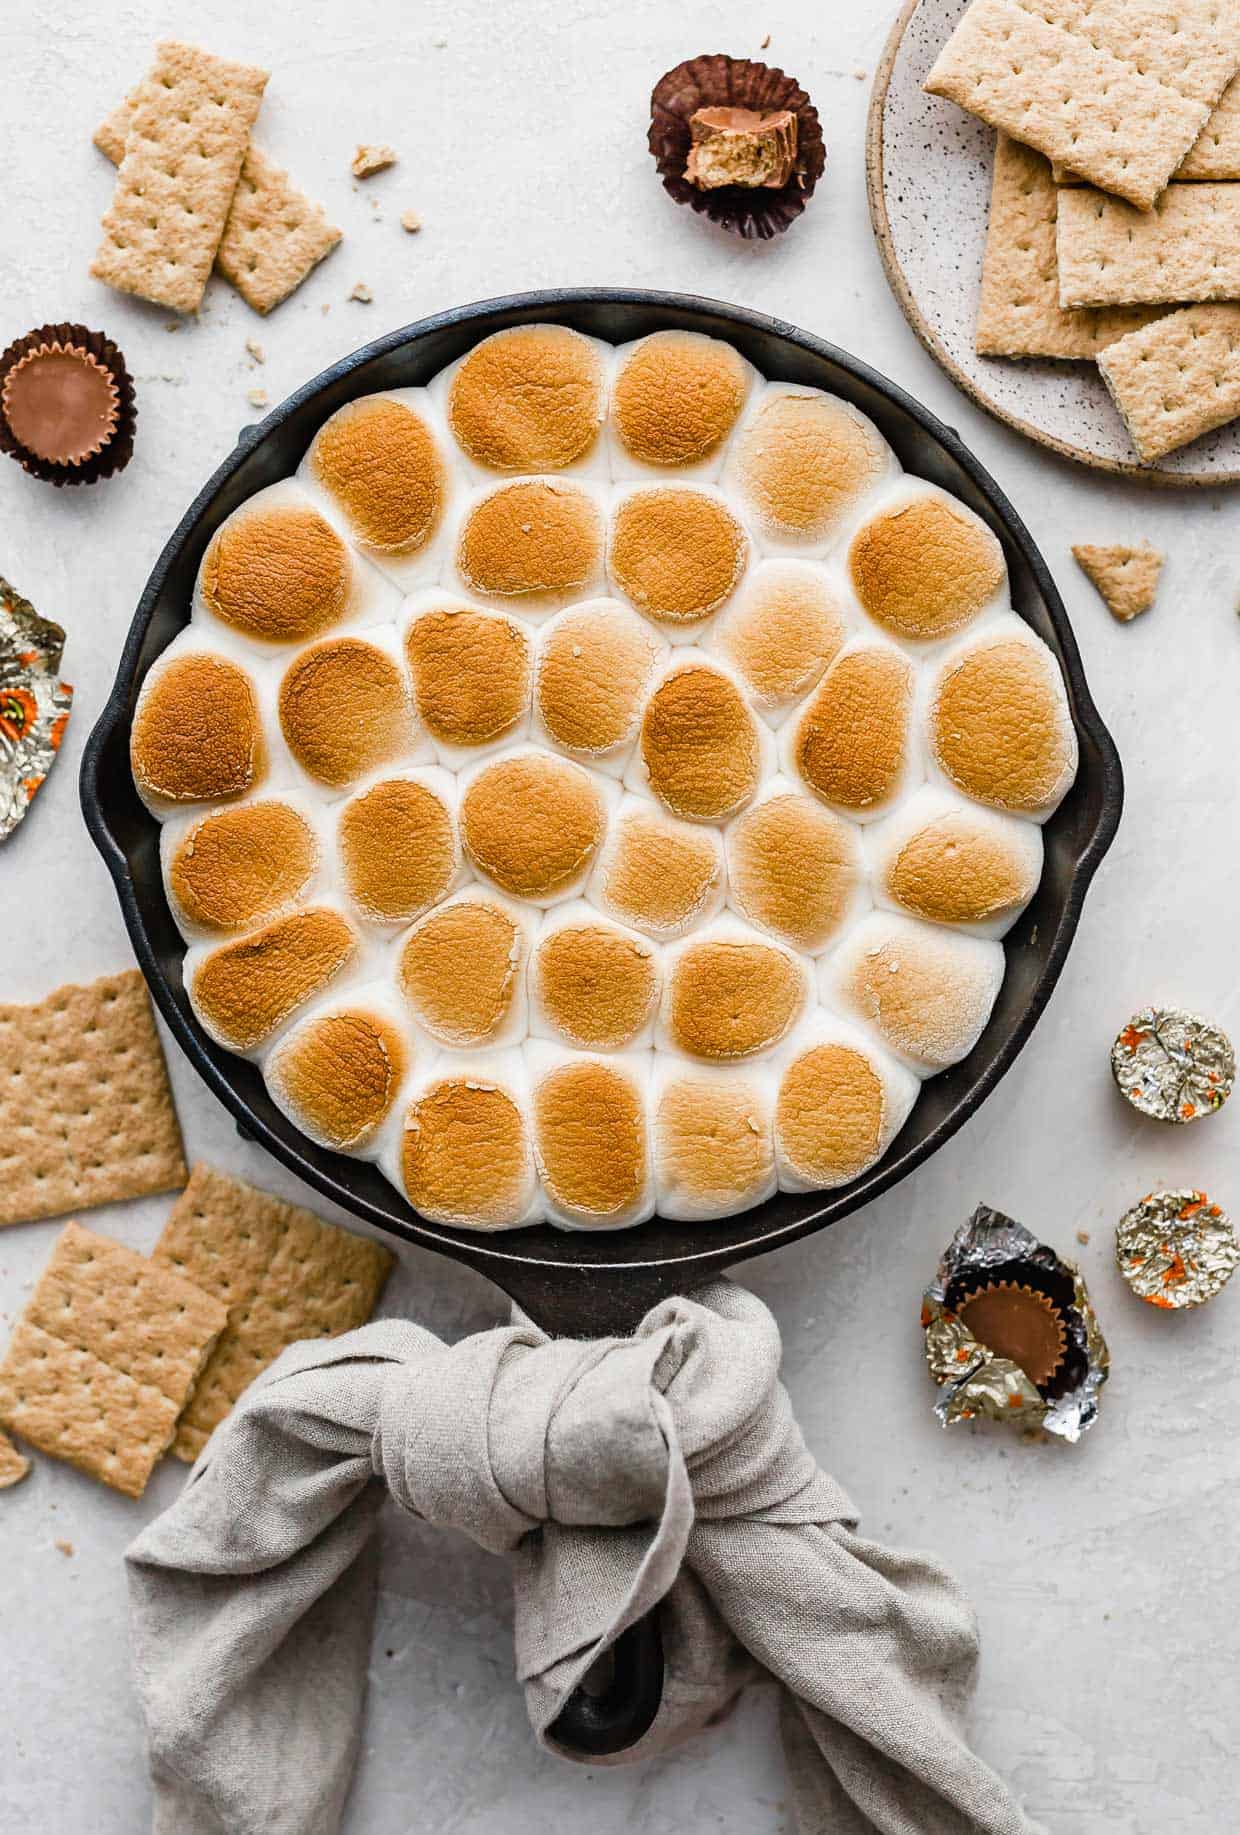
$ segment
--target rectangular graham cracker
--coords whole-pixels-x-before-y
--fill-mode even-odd
[[[925,90],[954,102],[1101,187],[1149,209],[1200,134],[1225,87],[1240,68],[1240,0],[973,0],[927,77]]]
[[[1240,180],[1240,77],[1236,77],[1226,88],[1197,139],[1174,174],[1174,179],[1179,182]],[[1067,168],[1058,164],[1053,168],[1056,184],[1083,183]]]
[[[1240,304],[1189,306],[1121,339],[1099,355],[1098,365],[1140,458],[1147,464],[1240,415]]]
[[[341,231],[329,223],[323,211],[295,186],[287,174],[250,140],[215,258],[215,266],[253,308],[264,315],[285,299],[341,240]],[[121,163],[138,93],[134,92],[120,103],[95,131],[94,144],[115,164]]]
[[[976,348],[981,355],[1092,360],[1105,345],[1150,321],[1157,308],[1126,307],[1068,312],[1060,307],[1055,235],[1057,191],[1045,156],[999,132],[996,147],[987,236],[976,329]]]
[[[1134,303],[1180,303],[1240,299],[1240,183],[1171,184],[1146,214],[1093,188],[1062,188],[1058,203],[1056,242],[1060,304],[1068,308]]]
[[[31,1445],[132,1496],[141,1496],[155,1463],[171,1443],[179,1417],[227,1320],[227,1307],[181,1275],[73,1222],[65,1226],[0,1363],[0,1421]]]
[[[0,1004],[0,1225],[31,1221],[109,1202],[182,1187],[187,1177],[180,1132],[162,1050],[142,976],[135,968],[85,985],[65,985],[34,1005]]]
[[[104,235],[90,272],[108,284],[182,312],[196,312],[219,247],[268,73],[255,67],[231,63],[174,40],[158,44],[155,64],[136,94],[113,200],[103,220]]]
[[[183,1416],[172,1449],[176,1456],[192,1462],[247,1386],[288,1345],[302,1339],[336,1335],[368,1321],[394,1259],[383,1247],[324,1222],[312,1213],[202,1165],[197,1165],[153,1252],[153,1261],[177,1270],[228,1306],[228,1323]]]

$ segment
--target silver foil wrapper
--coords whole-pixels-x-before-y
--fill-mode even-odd
[[[1178,1009],[1147,1007],[1134,1015],[1112,1046],[1111,1063],[1116,1083],[1127,1100],[1142,1113],[1163,1121],[1184,1124],[1220,1108],[1232,1091],[1236,1068],[1234,1049],[1225,1034],[1202,1018]]]
[[[23,818],[58,754],[74,691],[58,678],[65,634],[60,626],[43,618],[4,579],[0,577],[0,841],[7,837]]]
[[[1116,1230],[1116,1261],[1122,1275],[1138,1298],[1163,1309],[1180,1309],[1201,1304],[1221,1290],[1240,1263],[1240,1243],[1228,1216],[1201,1191],[1184,1189],[1151,1193],[1126,1212]]]
[[[979,1206],[947,1246],[932,1284],[923,1295],[922,1320],[926,1358],[931,1375],[941,1388],[934,1409],[944,1427],[982,1416],[1024,1429],[1037,1428],[1074,1443],[1096,1418],[1100,1391],[1109,1374],[1109,1354],[1080,1272],[1014,1220],[985,1206]],[[1006,1281],[1032,1287],[1052,1300],[1063,1325],[1068,1350],[1061,1366],[1041,1389],[1034,1384],[1024,1370],[973,1338],[956,1310],[965,1296],[988,1285]]]

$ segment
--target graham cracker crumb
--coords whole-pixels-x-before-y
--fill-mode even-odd
[[[1076,1231],[1076,1241],[1083,1246],[1087,1246],[1090,1241],[1090,1232],[1083,1230]]]
[[[372,303],[373,295],[369,287],[364,283],[359,281],[354,286],[349,296],[350,300],[362,303]]]
[[[401,214],[400,221],[401,227],[406,231],[412,234],[420,231],[422,227],[422,221],[419,215],[413,210],[406,210]]]
[[[254,338],[246,338],[245,343],[245,349],[253,361],[260,364],[265,362],[265,353],[263,348]]]
[[[269,397],[266,391],[262,389],[257,388],[247,391],[247,401],[256,408],[266,407],[269,403]]]
[[[55,1549],[67,1558],[73,1557],[76,1551],[74,1545],[69,1539],[57,1538],[54,1544]]]
[[[350,167],[354,177],[360,179],[366,179],[394,165],[397,161],[397,154],[390,146],[361,144],[357,148]]]

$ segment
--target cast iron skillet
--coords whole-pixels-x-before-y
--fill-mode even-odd
[[[825,1227],[878,1196],[923,1162],[977,1110],[1026,1042],[1058,979],[1092,876],[1115,834],[1123,801],[1118,753],[1090,697],[1066,612],[1044,562],[1010,503],[953,430],[865,364],[792,325],[719,302],[642,290],[572,289],[530,293],[468,305],[391,333],[334,364],[243,435],[185,515],[160,556],[135,613],[110,698],[87,744],[80,778],[86,823],[114,879],[136,955],[161,1013],[194,1066],[249,1136],[323,1195],[385,1231],[461,1260],[491,1278],[543,1328],[560,1336],[626,1332],[659,1299],[690,1289],[730,1265]],[[345,402],[373,390],[421,384],[483,337],[511,325],[551,320],[616,343],[672,327],[728,338],[767,377],[820,387],[849,399],[875,421],[908,471],[945,487],[981,515],[1004,543],[1015,608],[1051,646],[1062,666],[1081,752],[1077,782],[1045,828],[1045,870],[1035,899],[1006,938],[1007,973],[990,1022],[967,1059],[927,1083],[905,1127],[879,1164],[848,1186],[828,1193],[784,1194],[727,1221],[690,1224],[660,1219],[625,1232],[562,1233],[545,1226],[495,1237],[456,1231],[419,1217],[374,1167],[316,1146],[279,1113],[254,1065],[228,1053],[206,1036],[192,1015],[181,979],[184,947],[165,900],[159,860],[159,827],[135,794],[128,761],[130,717],[147,668],[188,620],[192,584],[209,537],[229,513],[258,489],[292,473],[321,423]],[[578,1691],[553,1729],[560,1743],[594,1754],[619,1751],[639,1738],[655,1717],[662,1687],[662,1654],[653,1614],[619,1640],[611,1683],[600,1697]]]

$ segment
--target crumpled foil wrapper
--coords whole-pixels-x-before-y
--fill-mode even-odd
[[[1136,1296],[1150,1304],[1170,1311],[1206,1302],[1226,1284],[1240,1262],[1240,1243],[1228,1216],[1201,1191],[1182,1189],[1149,1194],[1125,1213],[1116,1230],[1116,1259],[1119,1270]]]
[[[1232,1091],[1236,1071],[1235,1054],[1227,1035],[1204,1019],[1179,1009],[1148,1007],[1135,1014],[1113,1044],[1111,1056],[1112,1071],[1120,1091],[1137,1110],[1157,1120],[1183,1124],[1221,1108]]]
[[[66,632],[60,626],[39,616],[28,602],[0,576],[0,841],[9,835],[21,821],[56,759],[70,711],[73,689],[58,678]]]
[[[981,1416],[1026,1429],[1039,1429],[1074,1443],[1097,1417],[1099,1392],[1109,1373],[1109,1354],[1080,1273],[1013,1219],[980,1205],[951,1241],[923,1298],[922,1319],[927,1364],[941,1391],[934,1409],[944,1427]],[[1033,1287],[1052,1300],[1063,1323],[1067,1350],[1059,1368],[1041,1389],[1017,1366],[971,1336],[955,1308],[977,1290],[1003,1280]]]

